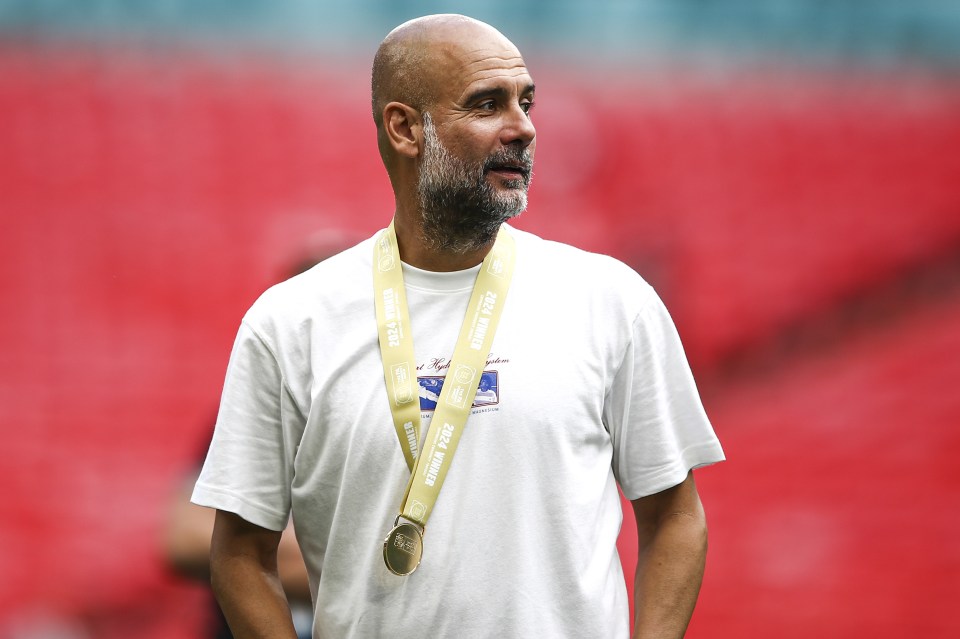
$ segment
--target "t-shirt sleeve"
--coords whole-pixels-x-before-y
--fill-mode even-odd
[[[633,323],[629,341],[622,361],[605,399],[604,416],[614,446],[613,467],[614,473],[626,497],[631,500],[659,492],[681,483],[690,470],[724,460],[723,450],[706,415],[676,329],[664,305],[652,288],[644,284],[642,305]]]
[[[216,425],[208,453],[192,496],[193,503],[235,513],[250,522],[278,532],[286,526],[289,515],[294,452],[302,426],[302,418],[286,386],[274,352],[255,330],[244,321],[239,331],[230,358]]]

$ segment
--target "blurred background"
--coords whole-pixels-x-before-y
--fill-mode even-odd
[[[357,241],[388,224],[393,204],[369,111],[369,66],[379,41],[396,24],[423,13],[461,11],[494,24],[519,45],[537,82],[538,154],[531,204],[518,227],[621,258],[655,284],[676,320],[706,405],[730,461],[697,473],[712,532],[708,571],[688,637],[955,637],[960,630],[953,607],[960,594],[960,3],[950,0],[698,0],[451,2],[256,0],[0,0],[0,425],[0,639],[200,638],[209,613],[204,587],[175,576],[164,557],[170,517],[208,442],[230,347],[241,316],[258,294],[306,256]],[[635,531],[627,514],[620,551],[629,575],[635,561]]]

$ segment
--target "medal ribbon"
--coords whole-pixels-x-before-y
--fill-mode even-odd
[[[420,410],[413,341],[395,229],[393,221],[375,242],[373,267],[376,311],[381,356],[394,425],[407,465],[411,472],[400,511],[401,516],[424,527],[431,513],[465,427],[502,312],[513,273],[515,258],[515,241],[502,226],[495,243],[481,265],[431,424],[424,442],[425,454],[419,455]]]

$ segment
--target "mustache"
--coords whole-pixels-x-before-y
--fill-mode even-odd
[[[521,172],[525,180],[529,178],[532,171],[533,158],[527,148],[507,147],[492,154],[484,161],[482,168],[484,174],[490,170],[504,167],[516,169]]]

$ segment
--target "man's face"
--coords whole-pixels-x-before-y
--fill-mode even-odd
[[[533,83],[513,45],[494,43],[470,51],[456,50],[455,56],[461,63],[450,71],[449,89],[443,93],[434,108],[436,123],[430,113],[424,112],[423,147],[419,170],[418,187],[425,238],[437,248],[462,252],[478,248],[493,239],[502,223],[526,209],[535,145],[535,130],[529,118],[529,111],[533,103]]]
[[[457,251],[469,250],[483,244],[494,236],[502,223],[520,214],[527,207],[527,192],[532,176],[532,155],[528,149],[517,147],[502,148],[481,159],[472,161],[456,156],[447,149],[439,138],[429,114],[424,113],[424,143],[418,183],[418,191],[423,219],[423,228],[426,238],[437,247]]]

